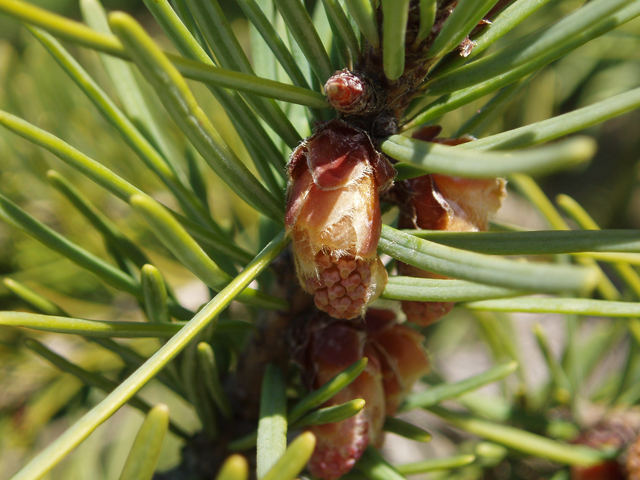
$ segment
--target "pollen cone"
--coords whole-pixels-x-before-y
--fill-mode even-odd
[[[401,209],[399,228],[456,231],[483,231],[487,229],[489,219],[500,207],[506,195],[505,181],[499,178],[483,180],[471,179],[435,174],[431,174],[408,180],[404,187],[409,200]],[[454,306],[454,302],[428,302],[402,301],[402,307],[409,321],[425,326],[430,324],[447,314]],[[397,269],[400,275],[422,278],[445,278],[439,275],[400,262]]]
[[[303,288],[313,296],[317,307],[335,318],[352,319],[363,315],[368,304],[380,295],[387,282],[387,274],[376,252],[381,230],[379,194],[390,186],[395,172],[390,163],[375,150],[367,134],[338,120],[334,120],[318,128],[316,133],[303,142],[293,153],[288,167],[289,181],[287,206],[285,219],[287,232],[292,239],[298,277]]]
[[[310,390],[317,389],[364,356],[368,359],[367,367],[353,382],[345,387],[322,406],[327,407],[341,404],[357,399],[364,399],[366,403],[361,411],[348,419],[339,422],[309,427],[318,440],[308,468],[315,477],[325,480],[334,480],[349,472],[368,446],[381,447],[384,440],[383,427],[386,415],[394,415],[397,407],[411,390],[415,382],[429,371],[429,360],[423,345],[424,337],[414,330],[396,323],[395,313],[388,311],[370,309],[362,322],[336,320],[319,311],[313,318],[298,323],[298,330],[293,333],[292,356],[301,367],[303,380]]]

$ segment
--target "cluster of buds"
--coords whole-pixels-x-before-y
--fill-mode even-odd
[[[429,174],[398,183],[394,195],[400,199],[400,211],[399,228],[454,231],[482,231],[487,230],[489,218],[500,208],[506,196],[506,182],[501,178],[485,179],[468,179],[437,174]],[[447,314],[454,306],[453,302],[428,302],[402,301],[402,307],[409,321],[425,326],[430,324]],[[450,145],[465,143],[471,139],[437,139],[440,127],[428,127],[415,133],[413,138]],[[440,276],[400,262],[397,269],[400,275],[422,278],[444,278]]]
[[[381,231],[380,194],[390,187],[395,171],[389,162],[377,151],[366,133],[339,120],[334,120],[317,127],[315,134],[305,140],[292,154],[288,169],[289,180],[285,222],[287,233],[292,239],[297,274],[302,287],[314,297],[315,306],[335,318],[350,319],[361,317],[369,304],[380,295],[387,282],[387,273],[377,254],[377,247]]]
[[[598,450],[609,450],[617,454],[616,458],[605,460],[598,464],[587,467],[574,466],[571,470],[571,480],[640,480],[640,412],[637,408],[629,410],[614,411],[592,427],[581,433],[573,443],[581,445],[585,445]]]
[[[293,345],[294,349],[293,356],[302,367],[304,380],[311,391],[318,388],[355,362],[365,357],[369,360],[366,367],[360,376],[326,403],[325,407],[337,405],[359,398],[366,400],[365,408],[354,416],[340,422],[310,427],[317,439],[317,445],[308,467],[313,475],[324,480],[331,480],[339,478],[350,470],[369,445],[380,447],[384,439],[382,429],[386,415],[393,415],[406,394],[410,391],[415,381],[427,373],[429,369],[429,360],[423,345],[423,337],[415,330],[397,323],[393,312],[372,309],[367,312],[364,322],[344,322],[320,313],[303,325],[294,335]]]

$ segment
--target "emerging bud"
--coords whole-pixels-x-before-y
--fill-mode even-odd
[[[344,69],[338,72],[328,79],[324,87],[328,102],[335,109],[347,115],[355,115],[368,113],[376,108],[377,101],[373,85],[366,77],[361,74]]]
[[[455,231],[483,231],[487,229],[489,219],[501,206],[506,196],[506,182],[502,179],[468,179],[437,174],[431,174],[407,180],[403,185],[404,189],[402,196],[406,199],[401,207],[399,228]],[[402,307],[409,321],[425,326],[434,322],[446,315],[454,306],[454,302],[428,302],[402,301]],[[398,263],[398,274],[420,278],[445,278],[439,275],[406,264]],[[464,143],[467,139],[457,139],[441,140],[434,138],[440,131],[436,128],[430,126],[428,130],[418,132],[419,138],[446,144],[455,144]]]
[[[315,306],[336,318],[352,319],[362,315],[368,304],[380,295],[387,281],[387,274],[376,252],[381,230],[379,194],[390,186],[395,172],[390,163],[375,150],[367,134],[336,119],[322,126],[293,152],[288,168],[289,180],[287,207],[285,221],[287,233],[292,239],[298,277],[303,288],[314,296]]]
[[[331,480],[339,478],[350,470],[365,451],[368,445],[381,446],[383,438],[382,429],[385,417],[384,400],[384,394],[381,379],[380,366],[375,355],[367,351],[369,361],[365,370],[354,382],[345,388],[324,405],[326,407],[336,405],[360,398],[365,400],[365,408],[351,418],[339,422],[310,427],[317,440],[316,448],[309,462],[309,468],[314,476],[327,480]],[[321,382],[321,376],[326,382],[341,371],[327,369],[317,378]]]
[[[439,192],[440,198],[445,202],[441,205],[447,212],[439,221],[442,230],[453,231],[486,231],[488,227],[488,221],[499,209],[506,196],[506,181],[500,178],[488,179],[471,179],[435,174],[431,174],[435,189]]]

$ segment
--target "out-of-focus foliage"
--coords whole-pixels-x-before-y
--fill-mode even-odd
[[[517,374],[499,382],[492,392],[460,396],[458,405],[491,422],[504,423],[551,438],[570,441],[589,420],[579,406],[588,399],[596,405],[623,400],[637,405],[640,368],[637,359],[638,328],[628,335],[628,319],[590,320],[571,315],[544,320],[534,335],[520,324],[530,325],[530,319],[508,314],[456,309],[446,320],[425,329],[434,372],[424,379],[427,385],[444,385],[485,371],[495,363],[519,360]],[[63,139],[169,207],[177,207],[176,201],[150,172],[49,55],[18,23],[3,16],[0,21],[0,107]],[[129,207],[45,151],[1,128],[0,133],[0,182],[2,193],[49,226],[103,259],[110,254],[98,232],[51,186],[46,174],[49,169],[58,170],[149,256],[183,305],[195,311],[209,297],[206,288],[179,262]],[[481,124],[465,123],[491,99],[489,95],[443,116],[439,122],[446,137],[468,133],[485,136],[523,126],[581,108],[640,86],[640,20],[635,20],[573,51],[532,75],[511,91],[512,99]],[[21,345],[26,331],[0,326],[0,476],[17,471],[32,456],[104,398],[105,394],[46,364]],[[640,137],[637,133],[640,112],[635,111],[588,129],[585,133],[597,139],[599,151],[589,166],[539,179],[550,199],[563,192],[575,198],[603,228],[640,228]],[[134,298],[111,287],[16,229],[0,222],[0,276],[22,282],[75,317],[111,320],[139,320],[144,316]],[[275,235],[273,225],[261,224],[258,216],[209,170],[168,116],[153,90],[142,80],[145,97],[184,170],[188,171],[185,152],[194,155],[208,186],[208,201],[224,231],[241,247],[254,253]],[[511,478],[550,478],[559,468],[547,462],[522,462],[502,447],[457,434],[430,418],[413,413],[412,421],[437,431],[433,447],[421,447],[422,456],[465,455],[455,466],[464,466],[473,453],[479,460],[455,473],[434,474],[431,478],[507,478],[504,465],[509,464]],[[81,445],[76,452],[52,471],[51,478],[118,479],[143,416],[126,406]],[[83,368],[121,383],[136,367],[97,344],[72,336],[28,332],[28,336],[47,340],[47,345]],[[180,426],[191,434],[201,429],[201,419],[211,415],[196,401],[196,408],[156,380],[143,389],[140,396],[152,403],[165,402]],[[489,49],[489,54],[551,23],[585,4],[581,0],[551,1]],[[201,107],[236,154],[255,172],[248,153],[221,106],[200,83],[189,82]],[[498,220],[538,229],[551,228],[517,180],[514,192]],[[234,367],[245,336],[222,333],[213,343],[220,372]],[[117,95],[95,52],[69,45],[71,52],[113,99]],[[173,48],[138,2],[105,1],[107,9],[125,8],[136,13],[161,46]],[[170,433],[165,442],[157,469],[161,471],[179,464],[182,439]],[[283,69],[269,56],[253,59],[256,72],[290,84]],[[164,340],[135,339],[122,342],[144,359],[152,355]],[[30,310],[4,284],[0,284],[0,310]],[[244,49],[251,52],[248,23],[233,5],[234,27]],[[627,301],[639,301],[638,294],[626,285],[622,277],[608,262],[604,268]],[[304,108],[281,103],[301,134],[310,133]],[[78,18],[76,1],[39,1],[44,8]],[[298,59],[305,59],[277,14],[273,23]],[[319,5],[315,19],[328,50],[332,51],[330,30]],[[235,303],[221,318],[247,320],[251,311]],[[293,384],[286,394],[303,397],[302,388]],[[184,354],[195,365],[196,349]],[[443,399],[456,398],[455,391],[444,391]],[[368,456],[365,460],[379,466],[379,458]],[[441,415],[458,426],[462,420]],[[484,437],[499,444],[504,437]],[[195,366],[189,375],[196,376],[202,371]],[[370,475],[365,461],[360,471]],[[202,391],[193,391],[187,397],[202,395]]]

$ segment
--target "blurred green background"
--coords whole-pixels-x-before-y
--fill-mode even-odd
[[[0,15],[0,109],[7,110],[60,137],[84,153],[100,161],[138,187],[171,205],[172,199],[67,76],[19,23]],[[4,130],[0,130],[0,191],[43,222],[95,254],[108,257],[100,236],[46,180],[46,172],[53,168],[66,176],[153,259],[167,275],[172,286],[186,295],[199,288],[192,275],[177,263],[129,208],[48,153]],[[25,463],[24,459],[60,432],[99,396],[66,375],[60,375],[21,347],[22,331],[0,327],[0,442],[0,477]],[[484,134],[490,134],[529,124],[591,104],[640,85],[640,21],[635,21],[586,45],[538,72]],[[539,179],[551,199],[563,192],[578,200],[603,228],[640,228],[640,111],[635,111],[585,131],[599,142],[599,152],[588,167]],[[7,277],[23,282],[79,317],[107,319],[137,319],[140,315],[137,304],[24,234],[0,222],[0,279]],[[137,429],[138,414],[126,408],[102,433],[91,437],[67,463],[81,465],[68,470],[64,478],[116,478],[128,450],[130,433]],[[238,233],[240,240],[253,249],[258,245],[257,217],[206,169],[210,200],[225,228]],[[77,339],[58,336],[59,347],[85,367],[118,376],[127,375],[116,357]],[[550,3],[501,42],[506,44],[555,20],[585,2],[569,0]],[[232,148],[246,161],[247,155],[221,108],[202,86],[192,84],[201,104]],[[170,48],[140,1],[104,0],[106,9],[125,9],[135,14],[166,48]],[[114,91],[95,53],[66,44],[108,94]],[[502,215],[507,219],[544,227],[536,213],[512,193]],[[436,360],[456,342],[477,343],[477,337],[448,327],[430,347]],[[487,101],[487,97],[443,117],[444,135],[451,135]],[[182,150],[186,146],[182,135],[167,117],[153,91],[145,92],[165,131]],[[78,0],[40,0],[32,3],[79,20]],[[220,1],[246,47],[248,26],[233,0]],[[0,285],[0,310],[19,309],[24,307]],[[178,461],[177,445],[168,442],[161,469]],[[158,345],[150,340],[129,343],[141,352],[152,352]],[[189,408],[166,398],[173,408],[189,417]],[[205,291],[193,294],[196,309]],[[124,426],[120,437],[117,426]]]

